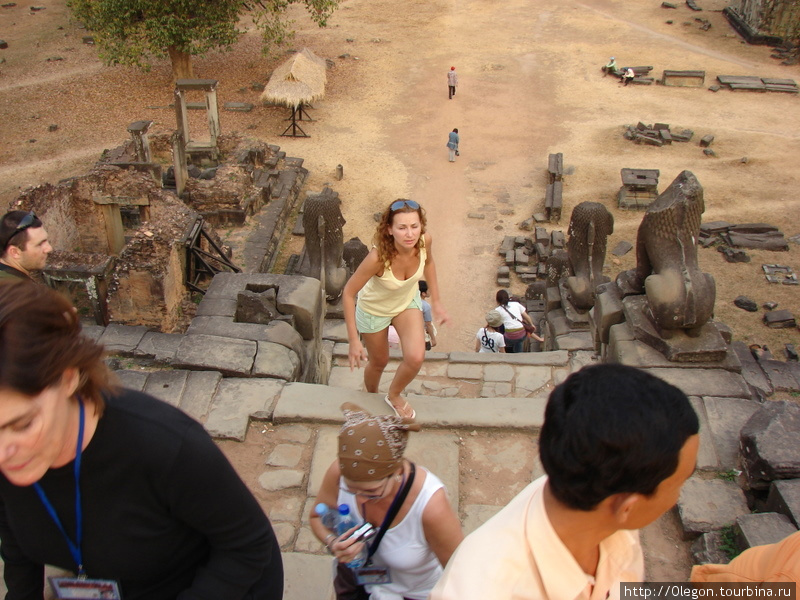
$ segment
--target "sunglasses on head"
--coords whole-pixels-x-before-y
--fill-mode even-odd
[[[400,210],[405,207],[407,207],[413,210],[417,210],[421,207],[418,203],[412,200],[404,200],[400,199],[391,204],[390,209],[392,212]]]
[[[4,250],[7,248],[12,238],[23,231],[31,227],[36,219],[36,214],[32,211],[30,211],[22,218],[17,226],[13,232],[5,242],[2,248]]]

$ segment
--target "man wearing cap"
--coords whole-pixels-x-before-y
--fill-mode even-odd
[[[450,70],[447,74],[447,78],[449,90],[449,100],[455,95],[458,84],[458,77],[455,66],[451,66]]]
[[[486,325],[476,333],[475,351],[482,353],[505,353],[505,339],[503,334],[497,329],[502,326],[504,321],[502,316],[495,309],[486,313]]]
[[[49,254],[53,249],[49,242],[47,233],[42,223],[32,211],[9,211],[0,220],[0,281],[18,279],[31,279],[30,272],[34,270],[40,270],[44,268]]]

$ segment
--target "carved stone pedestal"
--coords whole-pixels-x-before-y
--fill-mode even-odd
[[[707,322],[697,331],[697,335],[691,335],[683,330],[659,330],[650,316],[646,296],[628,296],[622,300],[626,320],[630,325],[636,339],[645,343],[659,351],[671,362],[691,363],[698,362],[718,362],[724,359],[728,350],[727,345],[719,331],[713,322]]]

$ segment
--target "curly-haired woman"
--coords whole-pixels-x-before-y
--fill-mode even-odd
[[[422,277],[427,280],[432,310],[439,323],[447,322],[449,317],[440,302],[436,270],[432,254],[432,237],[426,230],[425,210],[414,200],[398,199],[383,212],[374,237],[374,246],[344,287],[343,306],[349,341],[349,363],[351,369],[361,366],[361,360],[367,360],[364,373],[365,390],[377,393],[381,376],[389,360],[388,327],[393,324],[399,336],[403,354],[403,359],[396,372],[385,399],[397,415],[414,418],[416,413],[401,394],[420,370],[425,354],[424,328],[418,282]]]

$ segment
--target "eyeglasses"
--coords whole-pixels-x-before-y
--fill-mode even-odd
[[[387,491],[388,485],[392,478],[390,475],[385,481],[379,494],[372,493],[376,490],[372,490],[368,492],[357,490],[353,490],[344,484],[340,485],[340,491],[342,491],[367,500],[376,500],[384,497]]]
[[[30,211],[22,218],[12,234],[7,239],[2,247],[3,251],[7,248],[10,242],[13,237],[31,227],[36,219],[35,211]]]
[[[400,199],[391,204],[390,209],[393,212],[400,210],[405,207],[407,207],[413,210],[417,210],[421,207],[418,203],[412,200],[408,200]]]

